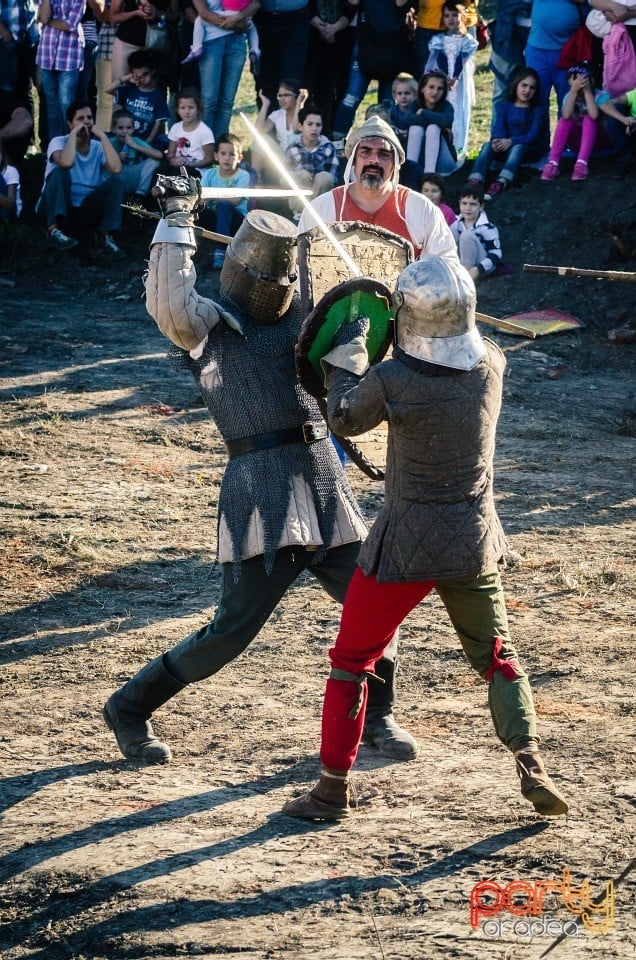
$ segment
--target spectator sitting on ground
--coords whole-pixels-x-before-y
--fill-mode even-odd
[[[256,119],[256,126],[264,133],[274,135],[281,149],[285,151],[287,147],[297,136],[299,132],[299,122],[298,115],[308,99],[308,91],[300,86],[296,80],[280,80],[277,96],[279,107],[270,113],[269,110],[271,103],[262,90],[259,93],[261,107]]]
[[[448,77],[440,71],[432,70],[423,74],[418,85],[418,110],[408,121],[409,130],[408,134],[407,159],[418,166],[420,182],[422,172],[427,169],[447,176],[455,170],[457,163],[457,155],[453,144],[452,129],[454,118],[454,109],[447,99],[448,89]]]
[[[372,117],[378,117],[389,123],[389,111],[383,103],[376,103],[368,106],[365,111],[364,117],[365,121]],[[343,145],[343,153],[344,151],[344,143]]]
[[[237,189],[237,199],[209,201],[199,215],[199,223],[203,227],[227,236],[234,236],[241,224],[247,212],[247,199],[239,191],[250,186],[251,182],[250,174],[239,166],[243,159],[241,142],[238,136],[227,133],[220,136],[215,145],[214,157],[216,165],[203,171],[201,181],[202,187],[220,187]],[[225,259],[226,245],[218,245],[214,251],[212,265],[215,270],[222,268]]]
[[[575,181],[585,180],[588,175],[588,162],[592,152],[596,138],[599,109],[596,99],[593,74],[589,63],[582,62],[574,65],[568,70],[568,81],[570,89],[563,102],[562,115],[557,124],[548,160],[544,166],[541,177],[542,181],[551,181],[560,175],[560,161],[565,148],[569,145],[576,148],[578,152],[571,179]],[[574,138],[574,144],[570,143]]]
[[[418,82],[411,74],[401,73],[394,79],[392,87],[393,105],[383,117],[390,123],[398,137],[405,154],[407,150],[409,130],[411,121],[418,112]],[[418,164],[410,160],[405,160],[400,169],[400,183],[415,190],[419,190],[421,179],[421,169]],[[368,108],[365,119],[369,116],[369,110],[374,108]]]
[[[121,110],[116,115],[113,122],[113,131],[108,139],[119,157],[122,167],[120,176],[123,184],[122,195],[124,199],[133,193],[138,199],[148,196],[152,182],[153,176],[163,156],[162,152],[152,147],[146,142],[134,135],[134,118],[128,110]]]
[[[14,219],[19,217],[22,208],[20,193],[20,176],[18,170],[8,163],[2,141],[0,141],[0,222]]]
[[[33,129],[33,121],[31,115],[13,92],[6,90],[0,90],[0,144],[4,147],[8,159],[14,165],[19,165],[27,151]]]
[[[388,117],[389,122],[395,131],[405,152],[407,147],[408,135],[408,124],[403,124],[402,120],[417,113],[418,106],[417,102],[418,90],[417,80],[409,73],[401,73],[394,79],[392,87],[393,105],[390,109]]]
[[[443,202],[446,196],[446,185],[443,177],[435,173],[425,172],[422,177],[421,193],[440,209],[449,227],[457,220],[457,216],[450,206]]]
[[[540,93],[539,77],[534,69],[521,67],[510,81],[507,99],[498,102],[495,107],[490,140],[483,145],[471,172],[468,183],[481,185],[494,164],[500,167],[496,180],[491,183],[485,195],[486,200],[494,199],[510,188],[522,163],[534,162],[542,156],[542,140],[543,118],[539,101]]]
[[[331,190],[334,186],[338,177],[339,163],[335,145],[322,134],[323,118],[317,105],[309,104],[301,110],[298,116],[301,128],[299,139],[285,150],[287,162],[295,181],[301,189],[311,189],[313,198]],[[304,205],[299,197],[290,197],[289,203],[295,222],[299,221]]]
[[[201,98],[195,89],[186,89],[177,92],[175,96],[175,109],[179,120],[170,127],[168,134],[168,148],[167,163],[171,169],[164,171],[169,174],[173,174],[176,168],[186,167],[191,175],[200,176],[193,170],[208,167],[213,163],[215,137],[213,131],[201,120],[203,106]]]
[[[489,220],[484,209],[484,192],[480,185],[466,184],[460,192],[459,199],[460,215],[449,227],[457,243],[460,260],[474,281],[493,273],[502,259],[502,254],[498,229]]]
[[[598,103],[600,108],[608,117],[607,126],[609,135],[611,139],[615,157],[619,161],[613,179],[625,179],[636,157],[636,88],[622,95],[612,98],[604,91],[599,97]]]
[[[171,117],[164,94],[157,87],[157,80],[153,57],[141,49],[130,54],[129,61],[130,72],[122,77],[115,77],[112,84],[106,88],[106,93],[114,93],[116,104],[114,109],[113,120],[118,109],[126,109],[134,116],[134,135],[158,149],[166,149],[168,145],[165,135],[165,122]]]
[[[261,106],[254,125],[263,133],[275,137],[274,151],[278,145],[282,159],[288,146],[298,137],[299,129],[298,115],[308,99],[308,91],[300,86],[299,82],[293,79],[284,79],[279,82],[277,97],[279,108],[270,112],[271,102],[262,89],[259,93]],[[253,152],[253,165],[264,181],[277,181],[277,176],[273,177],[267,166],[268,160],[255,148]]]
[[[70,132],[67,136],[52,138],[48,148],[48,157],[42,194],[37,207],[46,213],[47,237],[50,244],[62,250],[68,250],[78,245],[78,241],[67,234],[67,223],[89,228],[98,227],[92,241],[97,250],[109,255],[123,256],[111,233],[121,228],[122,179],[118,175],[121,170],[121,162],[106,134],[94,126],[91,106],[81,101],[73,101],[67,111],[67,121]],[[64,220],[64,231],[59,225]]]

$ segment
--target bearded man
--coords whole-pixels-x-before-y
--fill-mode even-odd
[[[315,400],[296,382],[294,350],[302,320],[295,270],[296,228],[290,221],[267,211],[250,211],[230,243],[221,273],[219,304],[196,294],[196,275],[192,261],[196,246],[192,228],[201,185],[182,170],[182,177],[159,177],[162,217],[152,242],[146,293],[147,308],[164,334],[178,347],[181,364],[191,372],[226,445],[228,461],[221,484],[218,508],[218,554],[222,570],[221,597],[213,620],[152,661],[109,698],[102,713],[125,758],[150,763],[170,761],[170,748],[154,735],[150,715],[186,686],[213,675],[247,648],[303,569],[311,572],[331,597],[342,604],[367,529]],[[417,756],[418,744],[392,717],[395,638],[390,638],[380,662],[387,684],[378,686],[379,703],[368,701],[375,747],[393,759],[409,760]]]
[[[423,253],[435,254],[455,264],[459,264],[455,241],[441,212],[430,200],[419,193],[399,184],[399,170],[405,159],[404,151],[393,128],[380,117],[372,116],[358,128],[350,132],[345,145],[345,155],[348,160],[344,175],[344,184],[314,199],[311,205],[327,224],[343,221],[358,221],[388,230],[410,241],[417,258]],[[298,225],[299,234],[309,230],[316,225],[309,210],[304,210]]]

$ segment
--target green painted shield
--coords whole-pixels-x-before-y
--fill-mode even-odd
[[[307,317],[301,330],[296,350],[296,363],[299,380],[308,392],[318,398],[326,395],[321,360],[331,349],[334,336],[343,324],[361,317],[368,318],[370,325],[366,341],[366,346],[370,364],[375,364],[383,358],[393,338],[393,316],[390,291],[383,283],[367,278],[356,278],[340,284],[325,295]]]

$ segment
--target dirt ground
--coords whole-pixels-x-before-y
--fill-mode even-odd
[[[422,755],[411,764],[392,764],[363,746],[356,768],[357,785],[378,791],[374,801],[342,824],[315,826],[279,816],[281,805],[316,779],[321,694],[339,610],[308,577],[297,584],[246,654],[214,678],[187,689],[157,714],[156,729],[175,749],[171,765],[146,769],[123,761],[101,719],[102,702],[136,669],[212,616],[219,577],[215,557],[216,493],[225,458],[220,436],[197,400],[193,382],[167,367],[165,342],[144,310],[141,279],[151,225],[126,220],[126,262],[110,266],[48,253],[30,224],[3,234],[0,396],[4,546],[0,624],[1,725],[0,954],[4,960],[131,960],[188,956],[304,960],[537,960],[551,947],[554,960],[636,957],[633,873],[606,887],[628,871],[634,851],[633,549],[634,347],[607,338],[632,318],[633,285],[522,274],[524,261],[611,268],[603,219],[622,209],[626,189],[601,168],[587,184],[528,182],[492,205],[512,274],[482,283],[478,308],[497,317],[547,305],[570,311],[586,323],[585,330],[531,341],[493,334],[509,358],[496,461],[497,503],[512,546],[505,584],[515,641],[532,680],[547,763],[572,806],[567,820],[543,821],[521,797],[511,757],[493,736],[483,684],[467,667],[439,600],[428,600],[407,620],[402,633],[398,718],[420,739]],[[528,909],[537,884],[562,879],[571,873],[571,892],[553,891],[528,918],[509,912],[514,889]],[[482,880],[493,881],[501,910],[470,924],[471,890]],[[369,520],[377,513],[382,487],[347,467]],[[589,919],[575,920],[591,898],[599,900]],[[205,272],[199,289],[214,292],[215,278]]]

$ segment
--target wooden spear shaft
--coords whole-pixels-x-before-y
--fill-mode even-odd
[[[479,322],[485,323],[505,333],[511,333],[523,336],[532,339],[536,339],[536,332],[528,327],[505,320],[497,318],[479,312],[475,312],[475,319]]]
[[[595,270],[572,267],[530,264],[523,264],[523,272],[533,273],[552,274],[550,275],[581,277],[591,279],[607,280],[627,282],[636,282],[636,272],[610,271]]]

